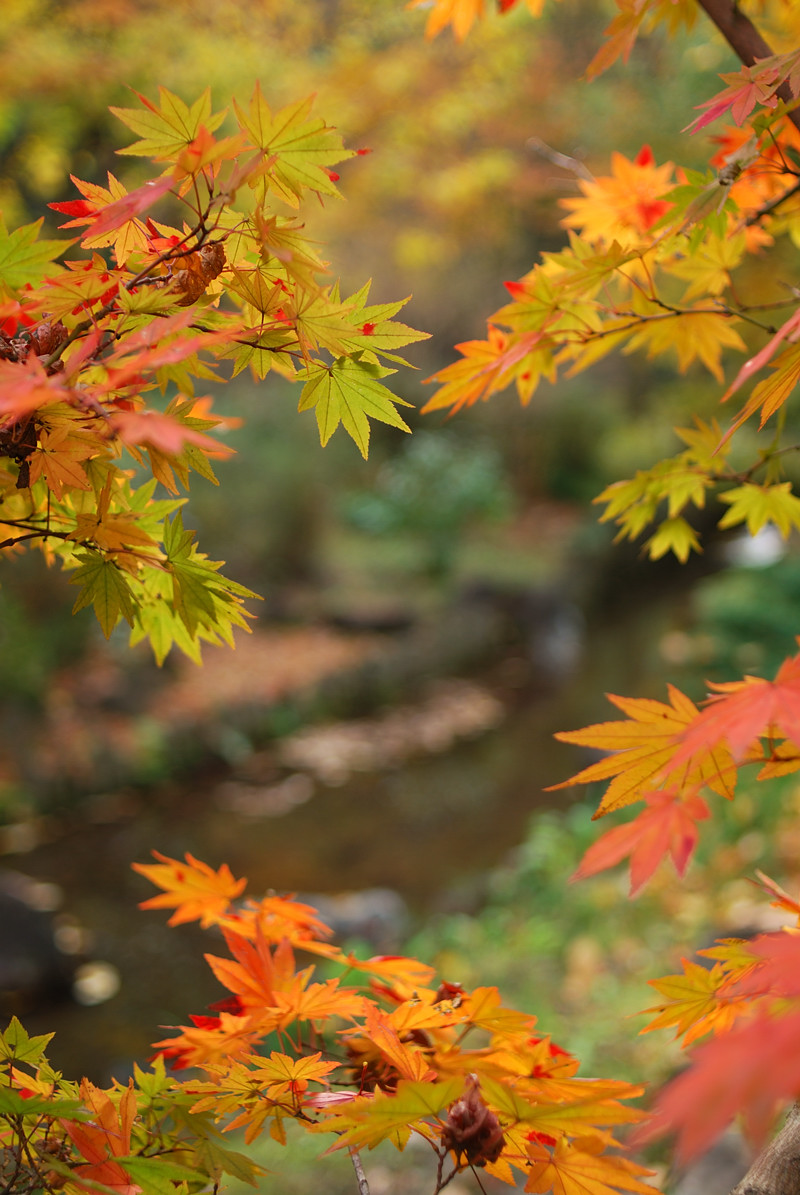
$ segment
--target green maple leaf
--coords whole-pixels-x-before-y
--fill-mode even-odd
[[[198,1178],[197,1171],[163,1157],[135,1156],[119,1157],[118,1163],[123,1166],[136,1184],[148,1195],[174,1195],[176,1184],[185,1183],[196,1183]]]
[[[0,216],[0,285],[8,291],[17,291],[28,283],[36,284],[46,275],[48,265],[74,242],[70,241],[37,240],[43,221],[41,219],[31,224],[23,226],[9,233],[5,224]]]
[[[370,431],[369,417],[410,432],[409,428],[396,409],[396,404],[407,406],[413,405],[394,396],[378,379],[395,372],[353,357],[340,357],[330,366],[318,365],[310,366],[306,372],[307,381],[302,393],[298,409],[303,411],[315,408],[322,446],[326,444],[341,422],[366,459],[368,453]]]
[[[164,548],[173,584],[173,608],[193,639],[201,629],[214,637],[220,637],[231,643],[232,625],[247,626],[241,606],[241,599],[259,597],[252,591],[218,573],[223,563],[208,560],[194,545],[194,531],[184,529],[181,515],[179,511],[171,522],[165,523]]]
[[[76,552],[76,558],[83,563],[70,578],[72,583],[83,585],[73,608],[73,614],[91,603],[104,634],[108,638],[122,615],[131,626],[134,618],[134,605],[128,576],[110,559],[95,551]]]
[[[382,304],[366,305],[371,284],[369,280],[358,292],[345,301],[344,306],[350,309],[344,318],[356,329],[355,334],[345,338],[344,344],[349,352],[361,351],[371,356],[378,354],[396,363],[405,364],[403,359],[394,355],[394,350],[408,344],[429,338],[429,334],[417,330],[391,318],[409,301],[408,299]]]
[[[174,158],[195,139],[202,125],[209,132],[213,132],[223,121],[226,112],[212,114],[210,89],[206,89],[191,107],[164,87],[159,87],[160,106],[156,107],[152,102],[138,92],[134,92],[145,110],[111,107],[110,111],[134,132],[140,135],[141,139],[118,152],[125,155],[143,156],[160,160]]]
[[[384,1140],[392,1140],[399,1148],[403,1148],[412,1128],[423,1129],[423,1122],[428,1118],[435,1117],[462,1093],[465,1081],[459,1076],[435,1082],[400,1080],[394,1094],[380,1092],[356,1099],[340,1113],[313,1126],[310,1131],[328,1132],[333,1130],[341,1135],[327,1153],[344,1148],[373,1148]]]
[[[31,1065],[38,1065],[43,1061],[46,1048],[53,1037],[53,1033],[31,1037],[16,1016],[12,1017],[7,1027],[0,1037],[0,1058],[16,1062],[25,1062]]]
[[[249,135],[253,143],[271,159],[269,175],[264,181],[266,186],[295,209],[305,189],[333,196],[341,195],[325,169],[353,156],[354,152],[345,149],[340,136],[321,119],[308,119],[313,97],[285,107],[273,115],[257,84],[247,112],[234,102],[240,125]]]

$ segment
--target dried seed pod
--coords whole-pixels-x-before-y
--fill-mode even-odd
[[[459,1163],[463,1157],[470,1166],[482,1166],[498,1160],[505,1143],[504,1135],[497,1116],[483,1101],[477,1080],[473,1075],[467,1079],[468,1085],[464,1095],[450,1107],[442,1135],[442,1142],[446,1149],[454,1152]]]
[[[191,305],[204,293],[207,287],[222,271],[226,264],[224,247],[221,243],[205,244],[198,250],[188,254],[181,259],[181,268],[174,271],[172,275],[172,281],[183,294],[177,303],[182,306]]]

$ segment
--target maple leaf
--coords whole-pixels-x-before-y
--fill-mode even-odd
[[[180,1026],[181,1031],[176,1037],[164,1039],[153,1043],[161,1058],[169,1061],[171,1068],[175,1070],[198,1067],[208,1070],[227,1068],[232,1061],[252,1055],[254,1047],[262,1036],[248,1018],[223,1012],[217,1018],[191,1018],[198,1023],[191,1026]]]
[[[273,114],[257,84],[246,113],[234,100],[234,104],[241,128],[248,133],[254,146],[262,151],[270,160],[269,172],[262,179],[253,180],[257,188],[261,182],[292,207],[297,208],[304,191],[309,189],[320,194],[339,196],[339,192],[327,171],[331,167],[353,156],[355,152],[344,149],[340,136],[321,119],[309,119],[313,97],[288,106]]]
[[[711,233],[691,255],[668,263],[665,268],[672,275],[687,280],[690,284],[683,297],[684,303],[692,298],[710,295],[719,295],[731,285],[730,274],[740,263],[746,251],[746,238],[744,233],[720,236]]]
[[[46,424],[40,426],[37,446],[30,458],[29,478],[31,484],[42,478],[57,499],[62,499],[65,490],[88,490],[92,488],[82,462],[106,453],[107,449],[102,440],[70,417],[61,417],[55,412],[51,412]]]
[[[25,418],[39,407],[50,406],[69,397],[69,393],[58,374],[48,375],[42,363],[32,354],[21,363],[0,358],[0,416],[11,423]]]
[[[261,1033],[284,1029],[296,1020],[317,1021],[334,1015],[348,1017],[360,1014],[364,999],[352,989],[340,987],[337,978],[321,983],[310,983],[313,967],[295,974],[294,954],[288,941],[284,940],[274,949],[258,935],[254,942],[226,930],[222,930],[233,960],[210,955],[204,956],[218,980],[237,996],[243,1010],[252,1015],[254,1024]]]
[[[466,1003],[471,1023],[494,1034],[513,1035],[522,1032],[529,1034],[537,1021],[535,1017],[503,1006],[497,987],[478,987],[468,994]]]
[[[423,5],[431,10],[428,16],[425,32],[426,38],[431,39],[448,26],[452,26],[454,36],[459,43],[465,39],[476,20],[484,16],[485,0],[432,0],[410,0],[406,6],[410,9]]]
[[[344,341],[347,352],[354,353],[360,351],[371,356],[378,354],[394,362],[403,363],[402,358],[393,355],[394,350],[405,345],[429,338],[429,334],[421,332],[391,318],[407,303],[409,299],[383,304],[365,305],[371,285],[369,280],[361,290],[344,301],[343,307],[348,310],[345,319],[356,328],[356,334]]]
[[[423,415],[452,405],[454,413],[464,406],[471,406],[480,399],[487,399],[491,393],[493,377],[496,373],[498,359],[508,346],[509,340],[508,334],[490,323],[487,330],[487,339],[463,342],[454,346],[464,357],[427,378],[426,382],[438,381],[442,387],[422,408]]]
[[[631,717],[628,721],[596,724],[579,731],[559,732],[556,736],[559,740],[614,753],[586,768],[570,779],[551,787],[555,790],[577,783],[586,783],[613,778],[599,806],[596,817],[640,799],[660,779],[673,784],[679,789],[706,784],[721,795],[733,796],[737,772],[726,748],[719,741],[693,756],[691,761],[677,758],[677,751],[682,749],[680,736],[694,725],[700,715],[693,702],[673,686],[668,686],[670,705],[649,699],[631,699],[608,695],[608,699]]]
[[[693,1052],[691,1065],[666,1087],[657,1099],[652,1123],[633,1135],[632,1145],[667,1132],[676,1133],[676,1154],[684,1164],[703,1152],[737,1114],[742,1114],[749,1137],[763,1143],[782,1104],[800,1092],[800,1012],[793,1011],[787,1015],[775,1017],[762,1013],[743,1026],[719,1035]]]
[[[170,190],[174,182],[171,175],[166,175],[157,179],[149,180],[133,191],[126,194],[104,207],[92,221],[83,241],[88,247],[111,232],[116,233],[125,225],[133,221],[135,217],[145,211]],[[121,258],[117,253],[117,261]]]
[[[73,614],[91,604],[105,636],[108,638],[122,616],[131,625],[133,621],[134,611],[130,585],[125,573],[116,561],[96,551],[82,551],[75,553],[79,566],[70,578],[71,583],[81,585],[82,589],[73,606]]]
[[[653,320],[645,320],[631,336],[628,346],[629,351],[644,346],[650,359],[674,350],[677,356],[679,370],[684,373],[694,361],[699,360],[720,384],[723,380],[721,357],[723,347],[744,351],[746,345],[734,327],[730,315],[699,309],[685,309],[666,318],[661,310]]]
[[[160,103],[158,107],[138,92],[134,92],[145,110],[111,107],[110,111],[134,132],[141,135],[141,139],[118,152],[122,154],[150,157],[157,160],[176,158],[194,142],[202,128],[210,133],[215,131],[223,121],[226,112],[212,114],[210,88],[206,89],[191,107],[164,87],[159,87]]]
[[[719,499],[731,507],[720,520],[718,526],[723,529],[745,522],[749,534],[754,536],[768,523],[774,524],[787,539],[793,527],[800,529],[800,499],[792,493],[791,482],[772,485],[759,485],[747,483],[733,490],[723,492],[718,495]]]
[[[358,1030],[359,1039],[364,1038],[375,1046],[383,1058],[389,1062],[393,1072],[404,1079],[428,1081],[436,1078],[436,1072],[431,1068],[425,1051],[414,1045],[413,1041],[402,1042],[398,1031],[389,1016],[367,1002],[364,1007],[364,1026]]]
[[[254,592],[223,576],[219,572],[222,562],[211,561],[198,551],[193,541],[195,532],[184,528],[181,514],[179,511],[170,522],[164,524],[164,549],[167,565],[172,581],[172,598],[175,611],[184,623],[190,635],[194,636],[201,627],[231,640],[231,625],[247,626],[242,608],[242,599],[257,597]]]
[[[188,443],[216,456],[227,456],[232,453],[233,449],[190,427],[174,416],[150,410],[139,412],[120,411],[111,416],[109,426],[124,444],[148,445],[167,455],[179,455]]]
[[[43,223],[42,219],[9,232],[0,215],[0,292],[11,294],[40,281],[46,274],[54,259],[64,252],[72,242],[68,241],[38,240],[38,234]]]
[[[665,519],[645,545],[651,560],[661,559],[667,552],[672,552],[684,564],[692,551],[701,552],[701,548],[696,531],[691,526],[682,516]],[[703,486],[696,478],[691,481],[695,490],[700,484],[700,493],[703,493]]]
[[[383,983],[388,982],[409,988],[409,995],[417,988],[425,987],[434,976],[434,968],[416,959],[399,956],[384,955],[374,956],[365,960],[359,960],[350,952],[341,959],[348,967],[358,970],[362,970]]]
[[[698,839],[697,821],[710,817],[708,807],[696,793],[680,793],[672,788],[642,794],[647,806],[631,823],[615,827],[601,836],[585,853],[572,879],[584,878],[611,867],[630,855],[631,896],[635,895],[652,875],[662,858],[669,854],[679,875],[683,876]]]
[[[81,1098],[94,1117],[92,1121],[76,1121],[62,1120],[61,1124],[74,1145],[87,1161],[72,1168],[72,1180],[79,1189],[94,1195],[96,1183],[108,1188],[120,1195],[137,1195],[142,1189],[131,1181],[131,1177],[118,1159],[130,1154],[131,1135],[137,1106],[132,1080],[120,1095],[117,1107],[106,1093],[84,1078],[80,1086]]]
[[[800,746],[800,654],[783,661],[773,681],[746,675],[743,681],[711,685],[716,692],[708,699],[705,707],[680,733],[680,741],[674,756],[674,764],[682,764],[726,744],[735,760],[741,760],[759,737],[775,731]]]
[[[556,1141],[552,1151],[537,1140],[538,1134],[533,1134],[529,1154],[530,1161],[525,1191],[540,1195],[551,1192],[555,1195],[614,1195],[622,1190],[644,1195],[653,1195],[655,1188],[639,1180],[655,1172],[617,1155],[601,1156],[602,1147],[591,1139],[578,1139],[574,1143],[563,1137]]]
[[[464,1080],[461,1076],[433,1082],[400,1079],[394,1094],[380,1092],[350,1100],[330,1116],[324,1117],[318,1125],[309,1126],[311,1131],[338,1133],[336,1141],[326,1153],[343,1148],[373,1148],[385,1140],[390,1140],[400,1148],[404,1146],[413,1130],[430,1139],[438,1135],[429,1122],[446,1107],[454,1102],[464,1090]]]
[[[140,903],[140,908],[175,908],[168,921],[171,926],[198,919],[203,929],[216,924],[246,887],[247,879],[235,879],[225,863],[216,871],[187,852],[183,863],[153,850],[153,856],[161,862],[154,864],[132,863],[133,869],[159,887],[165,889],[163,893]]]
[[[192,1106],[192,1113],[212,1111],[217,1119],[232,1113],[239,1113],[225,1123],[225,1132],[245,1127],[245,1144],[251,1143],[261,1131],[267,1119],[272,1118],[271,1135],[285,1144],[281,1121],[286,1116],[297,1116],[305,1100],[309,1083],[328,1084],[328,1075],[340,1065],[334,1061],[322,1061],[319,1053],[296,1059],[273,1050],[268,1059],[253,1056],[232,1062],[223,1073],[207,1067],[214,1075],[214,1082],[193,1084],[193,1093],[209,1092]]]
[[[107,172],[107,187],[84,181],[71,174],[70,179],[85,198],[81,200],[53,203],[47,206],[74,218],[59,226],[65,228],[88,226],[82,237],[82,245],[90,249],[113,245],[117,263],[122,267],[134,250],[146,248],[147,234],[144,224],[136,218],[137,212],[146,209],[148,195],[154,201],[173,184],[169,177],[148,183],[129,195],[125,187],[111,172]],[[110,223],[106,226],[107,212]]]
[[[616,0],[616,6],[620,10],[604,32],[605,41],[586,68],[586,77],[590,80],[607,70],[620,56],[626,63],[638,37],[641,25],[646,15],[647,9],[642,0]]]
[[[710,968],[682,959],[683,973],[647,982],[666,998],[665,1003],[645,1009],[643,1013],[659,1013],[641,1032],[642,1034],[675,1025],[677,1036],[684,1036],[684,1047],[712,1030],[716,1034],[727,1032],[737,1018],[749,1011],[747,997],[730,989],[730,976],[727,968],[719,962]]]
[[[518,1083],[512,1086],[488,1077],[482,1078],[482,1088],[488,1104],[501,1117],[501,1123],[519,1123],[559,1139],[563,1134],[592,1135],[601,1140],[608,1138],[602,1126],[636,1123],[647,1115],[639,1109],[627,1106],[619,1101],[640,1097],[644,1089],[621,1081],[585,1079],[573,1080],[573,1098],[557,1099],[552,1102],[542,1099],[542,1086],[536,1082],[529,1084],[527,1093],[525,1085]]]
[[[641,240],[672,206],[664,197],[674,178],[674,165],[669,161],[657,167],[650,147],[645,145],[632,161],[616,150],[611,157],[611,175],[590,180],[578,179],[578,185],[583,194],[582,198],[560,200],[560,204],[571,212],[561,222],[564,227],[580,229],[582,236],[590,241],[609,245],[615,242],[624,247]]]
[[[397,411],[396,407],[413,405],[393,395],[378,379],[395,371],[350,357],[340,357],[329,367],[322,365],[310,366],[303,375],[307,378],[298,407],[299,412],[315,408],[321,444],[326,444],[340,423],[355,442],[364,459],[368,454],[370,432],[369,425],[370,417],[410,433],[410,429]]]
[[[719,75],[728,86],[709,100],[696,107],[707,110],[687,128],[693,133],[698,131],[729,111],[737,127],[741,126],[757,104],[774,109],[779,102],[775,92],[781,81],[775,66],[768,62],[761,61],[752,66],[743,66],[739,71]]]

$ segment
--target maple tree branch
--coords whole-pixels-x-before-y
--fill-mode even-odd
[[[351,1159],[356,1176],[360,1195],[370,1195],[370,1190],[359,1152],[355,1149],[351,1148],[349,1151]]]
[[[783,1127],[758,1156],[745,1176],[732,1190],[730,1195],[798,1195],[800,1191],[800,1106],[796,1102],[790,1109]]]
[[[739,7],[735,0],[697,0],[698,5],[703,9],[745,66],[753,66],[760,59],[771,57],[774,52],[747,15]],[[791,104],[795,98],[785,80],[776,91],[776,95],[787,104]],[[800,131],[800,112],[796,109],[787,113],[789,119]]]
[[[745,221],[745,226],[752,226],[765,216],[769,214],[791,197],[800,192],[800,178],[793,185],[789,187],[781,194],[766,202],[759,208],[748,216]]]

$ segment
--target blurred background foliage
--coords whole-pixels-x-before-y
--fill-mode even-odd
[[[413,295],[402,319],[433,334],[409,354],[419,372],[395,376],[400,395],[420,407],[428,395],[422,379],[451,360],[453,343],[483,334],[486,317],[505,301],[502,281],[524,274],[538,253],[563,244],[558,199],[575,193],[575,179],[535,149],[540,142],[604,175],[612,149],[633,156],[646,141],[659,159],[704,166],[709,142],[681,135],[694,106],[718,89],[717,71],[732,69],[729,54],[704,25],[670,45],[659,35],[641,42],[630,62],[587,86],[580,78],[609,18],[603,0],[569,0],[534,23],[521,7],[483,23],[461,47],[446,36],[424,42],[425,12],[409,12],[397,0],[4,0],[0,36],[0,206],[9,227],[44,215],[51,235],[57,223],[46,204],[75,197],[68,175],[103,183],[108,169],[133,185],[138,166],[114,153],[128,138],[107,106],[131,106],[130,87],[152,97],[160,84],[188,99],[210,85],[216,107],[248,98],[257,79],[274,108],[316,92],[316,112],[340,129],[348,146],[372,150],[342,165],[343,201],[304,213],[347,293],[372,276],[375,302]],[[267,596],[261,621],[321,616],[373,589],[414,606],[483,577],[494,583],[564,589],[577,570],[599,571],[622,608],[615,638],[597,649],[596,674],[581,674],[578,700],[595,707],[557,711],[564,729],[608,713],[601,700],[616,658],[641,667],[641,690],[661,698],[664,673],[700,698],[706,676],[727,679],[744,668],[768,672],[793,646],[800,586],[800,564],[790,556],[763,569],[729,568],[682,590],[674,580],[661,592],[646,656],[629,615],[628,564],[609,554],[610,531],[598,528],[591,500],[605,485],[679,449],[670,428],[716,412],[720,388],[698,371],[680,379],[666,365],[614,357],[589,375],[539,390],[527,410],[505,395],[447,422],[410,413],[414,437],[378,427],[368,464],[339,436],[322,452],[312,418],[297,416],[297,395],[279,379],[257,385],[242,377],[215,393],[216,410],[245,421],[227,435],[239,454],[219,466],[220,489],[199,481],[186,519],[211,557],[227,559],[230,574]],[[641,1075],[644,1058],[619,1015],[648,1003],[639,976],[675,962],[675,944],[727,924],[731,906],[746,899],[732,877],[749,861],[793,840],[778,803],[739,797],[715,826],[702,861],[682,888],[666,870],[643,900],[626,906],[620,876],[602,877],[564,893],[564,880],[595,833],[589,822],[590,797],[572,812],[538,815],[527,841],[494,877],[482,912],[436,918],[411,946],[463,983],[498,982],[511,1003],[537,1003],[544,1026],[605,1073]],[[0,775],[28,750],[27,728],[58,692],[53,675],[76,667],[101,636],[89,615],[70,618],[71,587],[34,556],[2,561],[0,575]],[[741,281],[751,295],[774,284],[769,269],[757,261]],[[28,797],[11,787],[0,819],[16,820]],[[660,1037],[644,1068],[672,1065]],[[527,784],[535,804],[543,781],[532,758]],[[109,647],[116,660],[125,655],[124,636]],[[797,791],[787,782],[787,809],[797,806]]]
[[[45,214],[50,230],[57,224],[45,204],[74,196],[68,175],[103,183],[108,169],[135,183],[139,165],[114,153],[129,138],[107,107],[131,105],[131,88],[152,96],[160,84],[189,99],[209,85],[216,106],[247,99],[257,78],[275,108],[316,92],[316,111],[341,130],[348,145],[373,151],[342,166],[344,201],[304,215],[342,278],[344,294],[371,275],[376,301],[413,293],[404,318],[434,335],[410,354],[420,373],[395,378],[403,396],[420,406],[427,395],[421,379],[450,360],[452,343],[481,333],[486,315],[503,302],[502,280],[523,274],[538,252],[562,243],[557,199],[575,192],[575,179],[535,150],[539,141],[603,174],[612,148],[633,155],[646,140],[660,159],[688,151],[680,132],[690,106],[707,93],[726,53],[702,28],[692,42],[671,46],[659,35],[643,43],[629,65],[587,86],[579,76],[595,49],[608,16],[606,4],[590,0],[554,7],[537,23],[521,10],[485,21],[461,47],[448,36],[424,42],[425,12],[407,12],[400,0],[207,0],[5,0],[0,43],[0,207],[9,226]],[[401,445],[397,435],[380,430],[367,467],[339,443],[320,453],[310,421],[294,415],[295,398],[285,385],[270,380],[257,390],[243,381],[219,394],[218,409],[244,414],[247,428],[230,440],[246,450],[221,471],[221,491],[199,488],[191,503],[209,555],[226,557],[235,576],[267,593],[293,579],[317,578],[329,539],[354,546],[341,527],[341,505],[331,495],[362,489],[362,513],[373,501],[369,491]],[[462,457],[490,437],[497,457],[482,482],[514,495],[505,509],[518,515],[532,503],[554,500],[585,504],[607,481],[670,450],[670,413],[703,409],[703,384],[677,390],[670,372],[646,373],[637,362],[614,362],[595,378],[540,392],[527,413],[504,397],[451,423],[449,443],[463,443]],[[66,655],[50,644],[50,659],[68,659],[78,636],[96,634],[87,617],[70,630]],[[463,517],[450,524],[450,568],[472,523]],[[29,692],[37,668],[12,669],[7,682]],[[431,529],[424,528],[418,551],[431,559]],[[14,597],[3,590],[0,601],[12,603],[0,623],[12,627]],[[687,147],[701,164],[705,147],[700,139]],[[53,580],[56,597],[48,618],[68,591]],[[3,567],[1,580],[14,589],[13,568]]]

